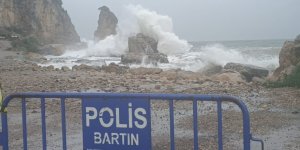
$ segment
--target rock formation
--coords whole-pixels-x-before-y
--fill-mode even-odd
[[[295,41],[296,43],[300,43],[300,34],[296,37]]]
[[[203,74],[207,76],[209,76],[217,74],[222,72],[223,68],[221,65],[219,65],[212,63],[207,64],[204,68],[203,68],[200,70],[199,71]]]
[[[67,13],[62,7],[62,0],[0,0],[0,27],[1,31],[8,31],[15,34],[26,37],[27,36],[33,36],[40,40],[43,44],[69,44],[73,43],[80,42],[80,39],[72,23],[70,18]]]
[[[224,69],[236,71],[238,72],[245,77],[246,81],[248,82],[252,81],[253,77],[256,77],[263,78],[268,76],[269,72],[268,70],[263,68],[251,65],[248,65],[236,63],[227,63],[224,67]]]
[[[279,65],[280,65],[274,72],[272,78],[272,80],[277,80],[282,79],[286,76],[290,74],[295,70],[296,66],[300,66],[300,36],[299,34],[295,40],[296,41],[286,41],[283,46],[279,55]]]
[[[154,39],[141,33],[140,33],[135,36],[129,37],[128,42],[128,44],[129,52],[121,57],[121,62],[125,64],[129,64],[134,63],[139,64],[143,62],[147,64],[151,63],[156,64],[157,62],[162,63],[168,63],[168,60],[166,55],[158,52],[157,47],[158,43],[159,42]]]
[[[118,19],[117,18],[114,14],[115,13],[111,12],[109,8],[105,6],[103,6],[99,8],[100,12],[98,23],[98,27],[94,34],[95,40],[96,41],[102,40],[106,38],[108,36],[117,34],[116,33],[116,28],[118,23]]]

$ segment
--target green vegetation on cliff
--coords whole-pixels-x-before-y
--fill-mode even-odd
[[[37,52],[39,50],[39,46],[41,46],[39,41],[35,38],[33,37],[29,37],[27,38],[15,40],[12,43],[13,48],[14,48],[19,51],[35,52]]]
[[[265,86],[274,88],[283,87],[295,87],[300,88],[300,66],[297,66],[295,70],[294,70],[292,74],[286,76],[283,80],[273,82],[269,82],[265,84],[267,85]]]

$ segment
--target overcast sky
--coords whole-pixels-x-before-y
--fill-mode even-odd
[[[97,27],[97,22],[99,14],[98,8],[104,5],[108,6],[116,15],[117,17],[122,15],[122,8],[128,4],[139,4],[148,9],[153,10],[161,14],[170,16],[173,20],[174,27],[174,31],[180,38],[192,41],[230,40],[243,40],[266,39],[294,39],[300,32],[300,0],[63,0],[63,6],[68,12],[78,33],[83,37],[91,39],[93,38],[93,33]]]

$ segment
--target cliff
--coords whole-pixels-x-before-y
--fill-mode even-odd
[[[70,18],[67,13],[62,7],[62,0],[0,0],[0,28],[2,32],[11,32],[25,37],[28,36],[33,36],[38,39],[45,44],[55,43],[58,44],[70,44],[80,42],[80,38],[75,30]]]

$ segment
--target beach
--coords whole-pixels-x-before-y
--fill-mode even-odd
[[[158,68],[131,68],[115,65],[111,65],[103,67],[91,67],[84,65],[78,66],[71,69],[67,68],[57,69],[52,66],[48,67],[43,67],[39,66],[35,63],[19,59],[19,55],[13,52],[8,55],[6,51],[1,49],[0,70],[0,77],[5,95],[21,92],[84,92],[117,93],[171,93],[175,94],[179,93],[190,94],[211,94],[230,95],[242,99],[249,109],[251,120],[251,129],[253,136],[264,140],[266,149],[299,149],[300,136],[300,110],[299,105],[300,89],[292,88],[267,88],[258,82],[244,82],[219,78],[215,78],[195,72],[179,70],[179,69],[164,71]],[[223,116],[224,140],[225,149],[240,149],[242,144],[240,139],[241,133],[241,122],[235,118],[240,118],[240,113],[234,107],[225,107]],[[200,130],[200,146],[210,149],[216,148],[217,132],[217,124],[214,109],[208,108],[217,106],[208,104],[203,105],[199,104],[201,109],[208,109],[207,113],[200,114],[199,120]],[[14,101],[8,108],[9,123],[10,131],[10,145],[14,149],[22,145],[22,138],[20,123],[21,102]],[[193,142],[191,134],[188,133],[192,131],[192,121],[191,116],[186,116],[182,117],[178,116],[176,123],[176,139],[176,144],[179,149],[192,149]],[[81,122],[80,121],[81,113],[80,109],[73,109],[80,107],[80,102],[70,102],[69,117],[68,121],[75,123],[70,124],[71,140],[67,143],[76,150],[80,145]],[[30,145],[36,148],[40,145],[38,133],[40,105],[38,102],[28,100],[28,129],[29,135],[38,135],[36,136],[31,136],[29,140]],[[61,130],[56,122],[59,121],[60,111],[59,102],[52,100],[48,100],[47,105],[47,115],[48,129],[52,131],[49,140],[58,141]],[[158,130],[153,139],[154,149],[166,149],[168,146],[168,137],[161,131],[166,124],[162,124],[152,130]],[[182,111],[188,114],[191,110],[189,102],[175,102],[175,108],[178,112]],[[157,110],[157,115],[165,116],[169,110],[161,104],[153,104],[152,107]],[[55,149],[61,146],[61,142],[54,142],[54,146],[50,144],[50,148]],[[253,149],[259,149],[259,144],[253,143]],[[165,117],[159,117],[152,122],[162,122],[158,119]]]

